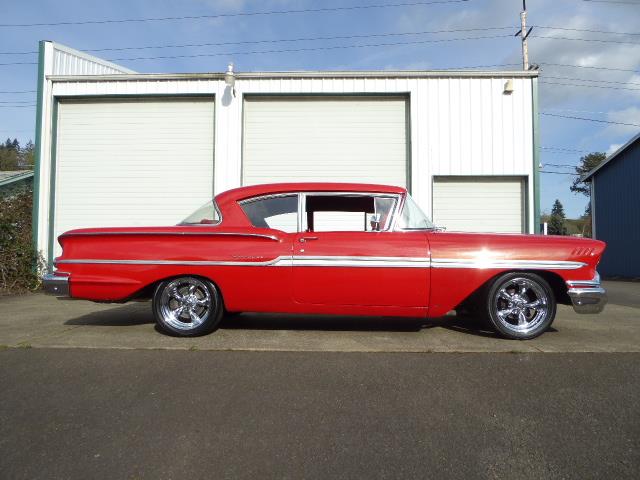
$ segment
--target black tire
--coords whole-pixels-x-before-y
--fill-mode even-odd
[[[556,301],[552,290],[546,280],[537,274],[515,272],[502,275],[495,279],[488,290],[484,300],[486,314],[493,328],[504,338],[519,340],[525,340],[534,338],[540,335],[550,327],[556,315]]]
[[[222,299],[217,289],[213,283],[203,278],[190,276],[183,276],[161,282],[157,287],[154,294],[152,308],[157,325],[163,331],[173,336],[192,337],[204,335],[214,330],[219,324],[222,318],[224,310]]]

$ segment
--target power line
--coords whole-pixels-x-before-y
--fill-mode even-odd
[[[37,105],[35,104],[31,104],[29,105],[0,105],[0,108],[29,108],[34,107]]]
[[[549,66],[554,66],[576,68],[594,69],[601,70],[605,70],[627,72],[636,73],[640,73],[640,70],[628,69],[624,69],[612,67],[596,66],[590,66],[570,64],[563,64],[543,62],[538,62],[542,65]]]
[[[31,100],[27,101],[0,101],[0,104],[31,104],[34,102]]]
[[[113,61],[122,61],[145,60],[185,58],[193,58],[223,56],[231,56],[261,54],[284,53],[289,53],[309,51],[318,51],[342,49],[357,48],[383,47],[388,46],[413,45],[432,43],[441,43],[446,42],[501,38],[512,37],[511,34],[500,35],[456,38],[450,39],[435,39],[385,43],[365,44],[342,45],[313,47],[307,47],[292,49],[268,50],[237,52],[221,52],[185,55],[172,55],[144,57],[135,57],[113,58],[108,60]]]
[[[235,56],[261,54],[288,53],[311,51],[324,51],[341,49],[358,48],[383,47],[388,46],[415,45],[431,43],[435,43],[502,38],[511,37],[511,34],[500,35],[467,37],[448,39],[435,39],[400,42],[365,44],[338,45],[332,46],[307,47],[303,48],[266,50],[229,52],[220,52],[185,55],[165,55],[159,56],[137,57],[109,58],[108,61],[127,61],[150,60],[165,59],[188,58],[196,58],[226,56]],[[0,63],[0,66],[19,65],[37,65],[37,62],[8,62],[4,63]]]
[[[36,93],[36,90],[23,90],[21,91],[0,91],[0,94],[21,94],[32,93]]]
[[[543,170],[539,170],[540,173],[550,174],[569,175],[576,176],[580,176],[579,174],[566,172],[550,171]]]
[[[640,32],[619,32],[607,30],[585,29],[564,27],[535,25],[535,28],[540,29],[545,29],[566,31],[570,31],[590,33],[608,34],[623,35],[631,35],[633,36],[640,35]]]
[[[182,48],[221,46],[282,43],[293,42],[331,40],[356,39],[363,38],[374,38],[400,36],[407,36],[431,34],[451,33],[483,31],[513,29],[511,26],[501,27],[465,28],[459,29],[437,30],[410,32],[391,32],[375,34],[345,35],[294,38],[253,40],[230,42],[203,43],[181,44],[151,45],[122,47],[109,47],[93,49],[83,49],[83,51],[88,52],[123,51],[155,49]],[[26,51],[22,52],[0,52],[0,55],[18,55],[37,54],[39,51]]]
[[[535,35],[534,33],[533,37],[537,38],[552,39],[559,40],[580,41],[587,42],[608,43],[621,44],[636,45],[640,45],[640,43],[621,40],[596,39],[579,38],[567,37],[556,36],[542,35]]]
[[[376,4],[335,7],[328,7],[297,9],[245,12],[205,15],[136,18],[97,20],[71,21],[55,22],[28,23],[0,24],[0,28],[55,26],[90,25],[153,22],[212,19],[257,16],[279,15],[309,13],[321,13],[341,11],[348,11],[416,6],[422,6],[465,3],[471,0],[435,0],[433,1],[411,2]]]
[[[595,88],[611,90],[621,90],[640,91],[640,88],[634,88],[620,87],[600,85],[592,85],[571,83],[555,82],[551,81],[540,80],[540,83],[551,85],[568,86],[576,87]]]
[[[636,85],[640,86],[640,83],[634,82],[626,82],[606,80],[594,79],[588,79],[568,77],[560,77],[544,75],[543,79],[547,79],[547,78],[563,80],[578,81],[589,82],[606,83],[610,84],[631,85]]]
[[[588,153],[588,151],[582,150],[574,149],[563,147],[543,146],[542,145],[541,149],[556,150],[569,152],[578,153]]]
[[[545,166],[549,166],[563,168],[576,168],[576,165],[562,164],[558,164],[543,162],[544,167]]]
[[[600,123],[620,125],[627,126],[640,127],[640,124],[628,123],[623,122],[619,122],[608,120],[596,119],[581,117],[570,116],[545,112],[540,112],[541,115],[570,119],[587,121]]]
[[[640,6],[637,2],[628,1],[616,0],[582,0],[585,2],[597,3],[614,4],[618,4],[631,5]]]

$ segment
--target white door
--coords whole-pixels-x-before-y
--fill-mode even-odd
[[[520,177],[435,177],[433,183],[433,220],[435,225],[446,227],[448,231],[519,233],[524,232],[524,179]]]
[[[322,181],[376,183],[406,186],[407,178],[407,144],[406,101],[405,97],[327,97],[323,96],[305,97],[256,97],[246,97],[244,104],[244,116],[242,178],[243,185],[279,182],[306,181]]]
[[[137,99],[62,101],[58,104],[55,187],[54,236],[71,229],[87,227],[173,225],[213,197],[214,130],[214,99],[191,98],[187,99],[166,98],[150,100]],[[60,255],[59,246],[56,242],[54,255]]]

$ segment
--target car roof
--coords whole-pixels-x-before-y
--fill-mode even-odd
[[[394,186],[375,184],[353,183],[311,182],[303,182],[299,183],[279,183],[255,185],[237,188],[224,192],[215,197],[219,203],[225,203],[229,201],[237,201],[248,198],[264,195],[294,192],[334,192],[377,193],[402,194],[406,192],[406,188]]]

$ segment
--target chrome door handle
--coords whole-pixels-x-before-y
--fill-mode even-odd
[[[302,243],[309,241],[319,240],[318,239],[318,237],[313,236],[309,236],[307,237],[303,237],[299,238],[299,242]]]

